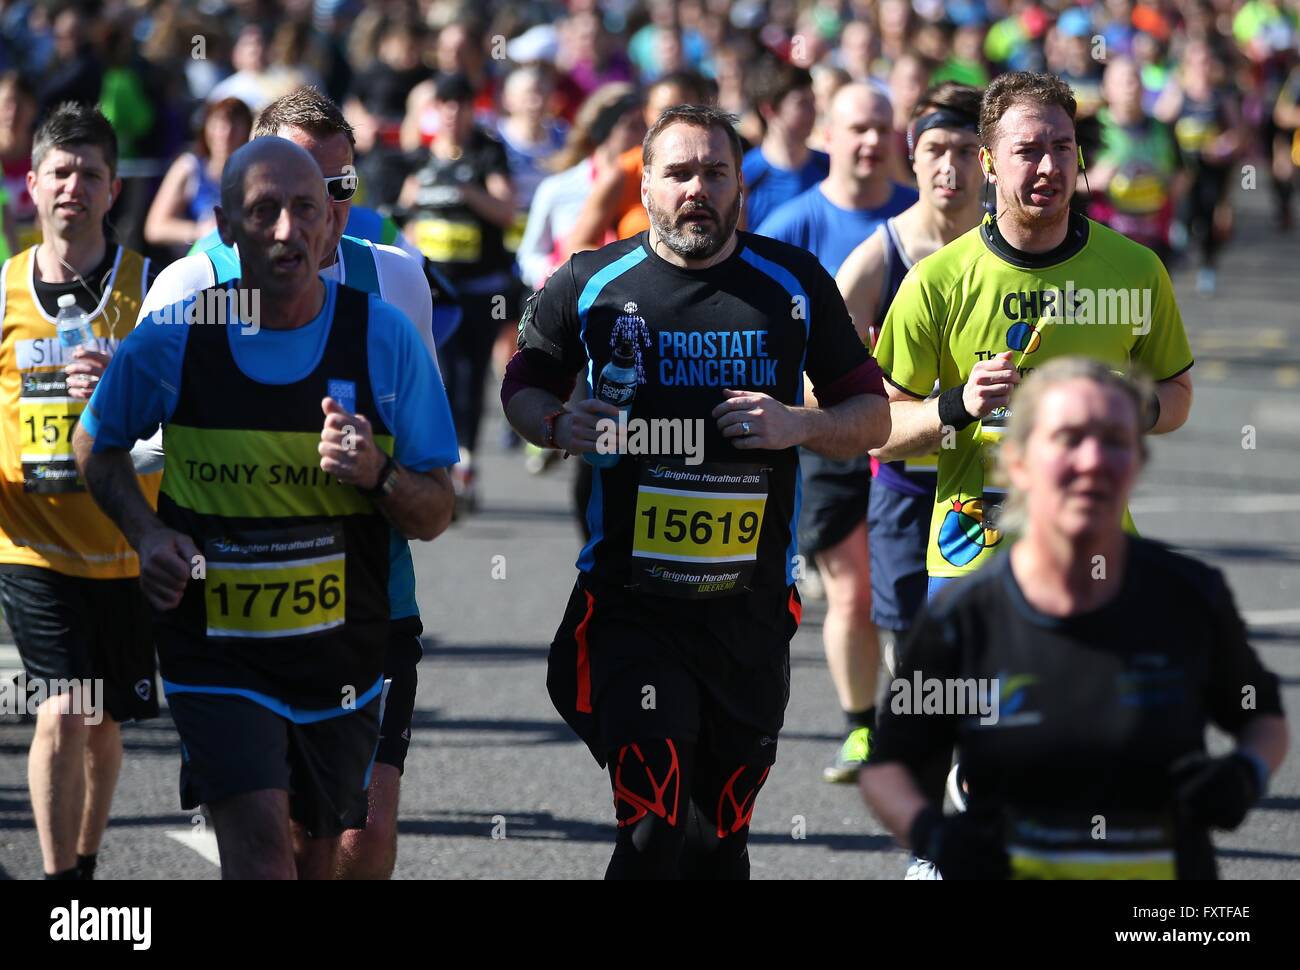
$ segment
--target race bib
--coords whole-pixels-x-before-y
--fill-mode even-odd
[[[747,588],[757,565],[757,551],[768,492],[767,467],[756,465],[711,463],[694,466],[660,462],[642,465],[637,500],[632,548],[633,572],[638,587],[657,594],[692,599],[706,599],[738,594]]]
[[[425,257],[436,263],[473,263],[479,261],[482,251],[482,231],[476,223],[427,218],[414,222],[412,229],[413,242]]]
[[[999,462],[999,451],[1011,412],[1009,408],[1003,407],[997,409],[981,420],[979,432],[980,458],[983,468],[982,523],[985,530],[998,531],[1000,513],[1008,492],[1008,482]]]
[[[341,525],[326,524],[266,532],[246,533],[205,542],[206,574],[205,582],[206,630],[208,637],[287,638],[315,634],[343,625],[346,611],[345,544]]]
[[[1175,125],[1175,136],[1180,148],[1185,152],[1193,154],[1198,154],[1204,151],[1219,135],[1218,125],[1204,118],[1192,116],[1188,116],[1179,119]]]
[[[21,374],[22,383],[19,401],[19,428],[20,456],[25,491],[52,494],[85,491],[78,475],[71,445],[74,430],[87,402],[69,397],[66,377],[61,370],[23,370]]]
[[[1176,878],[1173,825],[1158,818],[1138,819],[1108,815],[1094,826],[1067,825],[1016,818],[1008,826],[1007,844],[1013,879],[1091,880],[1106,879],[1139,880],[1172,880]]]
[[[1125,212],[1143,214],[1155,213],[1163,208],[1168,197],[1164,181],[1155,173],[1147,172],[1130,176],[1121,172],[1114,175],[1109,186],[1109,195],[1114,205]]]
[[[939,456],[937,452],[923,456],[904,459],[905,471],[912,473],[937,473]]]

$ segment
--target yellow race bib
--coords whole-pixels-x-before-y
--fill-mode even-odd
[[[1118,817],[1094,816],[1090,822],[1062,823],[1059,819],[1049,822],[1014,816],[1008,826],[1008,851],[1013,879],[1074,879],[1173,880],[1177,875],[1172,822],[1162,817]]]
[[[477,223],[428,218],[414,222],[412,229],[413,240],[418,249],[429,259],[436,263],[476,263],[482,256],[482,232]]]
[[[632,549],[634,572],[642,589],[664,595],[695,599],[733,595],[746,589],[756,567],[758,545],[768,492],[767,468],[756,465],[711,463],[694,466],[664,462],[643,464],[637,498]]]
[[[208,637],[273,638],[281,639],[318,633],[343,625],[346,611],[345,546],[342,528],[339,524],[320,524],[279,531],[250,533],[206,542],[205,547],[206,571],[205,582],[206,630]]]
[[[71,445],[74,430],[87,402],[68,397],[66,377],[61,370],[22,370],[19,403],[19,438],[24,487],[26,491],[47,494],[85,491],[76,468]]]

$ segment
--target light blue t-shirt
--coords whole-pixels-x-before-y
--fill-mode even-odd
[[[762,153],[760,145],[745,154],[742,164],[746,201],[746,224],[752,229],[761,225],[768,215],[785,202],[791,200],[826,178],[829,173],[829,156],[813,149],[802,166],[796,169],[781,168],[771,163]]]
[[[413,326],[394,306],[369,296],[368,356],[372,395],[381,418],[393,434],[395,459],[417,473],[454,465],[459,459],[459,450],[448,400],[439,373]],[[177,403],[189,326],[144,321],[121,343],[80,421],[95,441],[94,450],[129,448],[169,421]],[[255,334],[235,325],[227,328],[233,358],[241,371],[252,380],[268,384],[289,384],[309,376],[318,364],[330,334],[338,283],[325,280],[326,296],[321,313],[305,326],[291,330],[259,329]],[[417,615],[413,574],[390,586],[390,608],[394,619]],[[184,320],[184,306],[196,299],[192,297],[154,318],[158,320]]]
[[[804,248],[815,254],[826,270],[834,276],[853,249],[870,236],[883,221],[906,210],[918,200],[918,191],[898,184],[893,185],[891,194],[883,205],[870,209],[852,210],[842,209],[829,201],[818,184],[773,211],[757,229],[757,233]]]

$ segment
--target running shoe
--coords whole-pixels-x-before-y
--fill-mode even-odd
[[[455,499],[453,519],[458,518],[463,514],[470,514],[478,510],[478,502],[475,472],[473,468],[462,465],[455,465],[451,471],[451,476]]]
[[[908,868],[904,876],[904,881],[931,880],[942,880],[942,876],[933,862],[913,856],[909,859]]]
[[[561,458],[561,452],[556,449],[544,449],[529,443],[526,446],[527,456],[525,462],[525,467],[528,473],[535,476],[543,474],[550,470]]]
[[[829,783],[853,783],[857,781],[859,771],[868,758],[871,745],[871,729],[864,727],[859,727],[850,732],[832,764],[826,767],[823,772],[823,780]]]

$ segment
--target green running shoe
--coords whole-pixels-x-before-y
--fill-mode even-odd
[[[823,780],[829,783],[855,783],[860,769],[869,757],[871,745],[871,729],[863,726],[853,730],[845,740],[833,763],[823,770]]]

